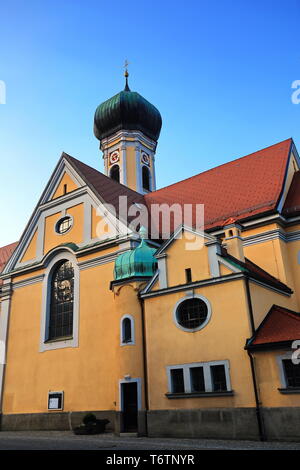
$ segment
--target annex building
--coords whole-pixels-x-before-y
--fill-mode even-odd
[[[88,410],[110,421],[108,429],[117,433],[136,432],[140,435],[240,439],[300,439],[300,368],[295,341],[300,339],[300,161],[293,140],[289,139],[161,189],[156,189],[155,154],[162,123],[159,111],[138,93],[130,90],[126,74],[125,89],[97,107],[93,126],[104,158],[104,174],[63,152],[19,241],[0,249],[0,409],[2,430],[73,429]],[[154,221],[152,207],[173,208],[191,208],[190,224],[170,212],[170,229],[168,237],[163,213]],[[197,205],[204,205],[204,224],[201,229],[197,224]]]

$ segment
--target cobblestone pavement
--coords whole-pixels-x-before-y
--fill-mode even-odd
[[[300,450],[300,443],[288,442],[273,442],[239,441],[200,439],[156,438],[115,436],[109,433],[103,435],[87,436],[76,436],[70,431],[58,432],[60,431],[47,431],[33,432],[29,431],[17,432],[6,432],[4,431],[0,433],[0,450],[110,450],[114,451],[123,450],[212,450],[294,450]]]

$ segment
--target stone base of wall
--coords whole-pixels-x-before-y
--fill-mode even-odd
[[[147,420],[145,411],[139,411],[138,418],[138,434],[154,437],[198,438],[256,440],[260,439],[255,408],[220,408],[216,409],[164,410],[147,411]],[[0,427],[1,431],[52,430],[71,430],[80,424],[85,414],[92,412],[100,419],[107,419],[111,422],[105,427],[108,432],[114,432],[118,435],[122,430],[122,413],[111,410],[103,411],[61,412],[14,414],[0,415]],[[300,407],[286,407],[284,408],[262,408],[261,411],[267,440],[290,441],[300,441]]]
[[[222,409],[217,409],[164,410],[149,411],[147,420],[148,426],[148,435],[151,437],[168,437],[230,439],[248,439],[255,440],[259,439],[259,434],[255,408],[242,408]]]
[[[59,412],[37,413],[15,414],[6,414],[0,415],[0,427],[1,431],[21,431],[32,430],[30,431],[39,430],[71,430],[80,425],[84,416],[88,413],[94,413],[98,419],[107,419],[110,421],[106,427],[106,430],[111,432],[115,430],[116,424],[116,416],[115,412],[111,410],[106,411],[93,411],[71,412]]]
[[[300,441],[300,407],[281,407],[279,408],[262,408],[262,413],[264,424],[265,429],[268,440],[293,441]]]

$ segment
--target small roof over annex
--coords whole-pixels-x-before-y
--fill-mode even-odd
[[[252,338],[247,341],[246,349],[253,350],[259,350],[278,349],[282,347],[290,347],[292,341],[300,339],[300,313],[288,309],[274,304],[258,328]]]

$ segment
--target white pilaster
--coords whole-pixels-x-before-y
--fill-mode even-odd
[[[164,253],[162,254],[156,256],[156,257],[158,261],[159,281],[159,285],[160,289],[163,289],[168,287],[167,272],[167,266],[166,259],[167,255]]]

